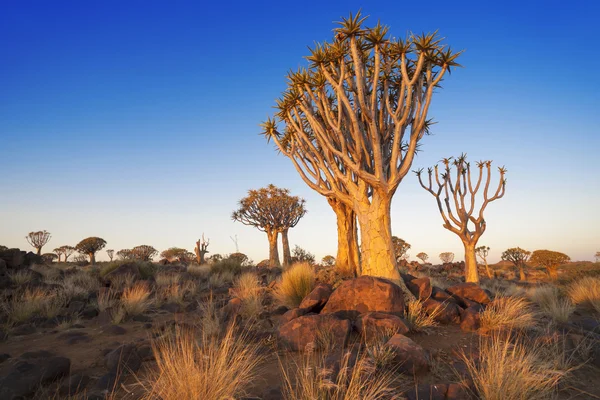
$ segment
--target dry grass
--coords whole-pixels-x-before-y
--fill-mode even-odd
[[[208,278],[211,272],[211,269],[210,265],[206,264],[202,265],[194,264],[190,264],[187,268],[187,272],[193,276],[198,277],[196,278],[204,279]]]
[[[218,337],[201,334],[197,339],[193,332],[177,329],[174,334],[153,342],[153,349],[156,361],[156,369],[142,382],[145,392],[142,398],[148,400],[171,400],[192,399],[217,400],[239,398],[245,395],[245,389],[257,379],[258,367],[264,358],[258,353],[259,345],[250,343],[245,333],[237,334],[234,326],[230,326],[222,337]]]
[[[35,289],[28,289],[22,293],[14,296],[11,299],[2,301],[1,306],[8,319],[9,324],[20,323],[28,320],[34,316],[39,316],[47,318],[55,318],[65,306],[66,302],[65,296],[60,292],[55,290],[49,291],[37,288]]]
[[[16,271],[9,274],[9,276],[13,284],[20,286],[25,285],[29,283],[33,280],[33,275],[29,270],[25,269],[21,269]]]
[[[242,303],[240,313],[245,318],[254,318],[263,311],[262,298],[263,300],[263,291],[257,276],[255,273],[247,272],[241,275],[235,280],[233,289],[237,297],[241,299]]]
[[[162,301],[169,303],[174,303],[183,304],[186,297],[196,292],[197,290],[197,286],[195,282],[190,281],[186,281],[182,283],[174,283],[160,289],[160,296]]]
[[[339,400],[372,400],[387,399],[391,397],[393,393],[392,386],[395,378],[393,370],[387,369],[378,370],[374,365],[371,359],[364,353],[359,353],[354,363],[352,354],[349,350],[341,355],[339,371],[335,371],[327,364],[325,355],[311,352],[304,353],[298,361],[287,361],[279,360],[283,383],[283,399],[288,400],[312,400],[316,399]]]
[[[115,291],[111,289],[106,290],[101,290],[99,293],[96,301],[98,310],[102,312],[119,304],[119,300],[117,296]]]
[[[149,309],[153,302],[150,298],[151,292],[146,281],[139,281],[124,290],[120,300],[121,306],[128,316],[140,315]]]
[[[535,326],[537,322],[537,316],[528,300],[518,297],[500,297],[495,299],[487,305],[486,309],[481,314],[481,331],[508,330],[517,330],[531,328]]]
[[[63,280],[56,282],[62,285],[65,295],[70,299],[77,297],[85,297],[89,295],[89,293],[94,292],[99,289],[100,283],[97,277],[85,272],[78,272],[74,274],[67,275]]]
[[[547,360],[539,344],[527,343],[519,337],[511,343],[511,332],[496,333],[489,337],[482,337],[480,344],[480,360],[463,353],[463,359],[468,369],[479,397],[484,400],[504,400],[545,399],[552,398],[557,390],[557,386],[568,371],[556,369],[554,365]]]
[[[274,293],[276,300],[281,304],[293,308],[298,307],[302,300],[311,292],[315,285],[315,274],[311,264],[303,262],[305,263],[297,263],[291,266],[287,271],[283,272],[281,279]]]
[[[180,283],[182,279],[182,275],[179,273],[168,273],[162,272],[155,275],[155,282],[158,287],[164,287],[176,285]]]
[[[198,303],[200,312],[201,313],[200,324],[203,336],[217,336],[221,333],[222,329],[223,319],[223,314],[219,309],[214,301],[211,292],[211,295],[207,301]]]
[[[600,277],[584,277],[570,284],[567,291],[568,295],[573,303],[577,305],[582,305],[594,310],[600,314]]]
[[[561,297],[560,290],[556,287],[547,285],[549,286],[542,286],[528,290],[528,295],[531,300],[539,306],[543,314],[551,318],[555,321],[564,323],[568,321],[575,308],[569,300]]]
[[[121,275],[117,275],[110,278],[110,287],[116,291],[120,291],[132,286],[135,280],[135,276],[131,274],[123,274]]]
[[[405,315],[405,319],[410,330],[414,332],[428,332],[435,327],[439,324],[435,321],[435,317],[440,313],[441,309],[437,308],[435,311],[428,314],[424,308],[422,301],[416,299],[408,301],[407,305],[407,310]]]

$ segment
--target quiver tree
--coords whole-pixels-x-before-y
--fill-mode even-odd
[[[50,233],[44,230],[45,231],[30,232],[26,237],[29,244],[36,249],[37,255],[41,255],[42,247],[47,244],[51,237]]]
[[[439,254],[440,261],[441,260],[444,264],[448,263],[452,263],[454,258],[454,253],[452,252],[443,252]]]
[[[159,253],[154,247],[147,245],[141,245],[135,247],[131,249],[132,257],[137,260],[144,261],[151,261]]]
[[[89,237],[84,239],[77,244],[74,248],[81,254],[89,256],[89,260],[90,264],[95,265],[95,253],[102,249],[106,246],[106,242],[104,239],[97,237]]]
[[[535,250],[531,255],[529,259],[530,264],[537,266],[542,267],[546,269],[551,279],[554,280],[558,277],[557,270],[559,266],[569,261],[570,261],[570,257],[566,254],[554,251],[546,250]]]
[[[465,282],[479,282],[475,248],[479,239],[486,230],[486,222],[483,215],[485,209],[489,203],[502,197],[505,192],[506,181],[505,176],[506,170],[503,166],[498,168],[500,174],[499,181],[494,193],[490,195],[490,187],[492,178],[491,169],[492,161],[481,161],[476,164],[478,172],[474,183],[471,174],[471,164],[466,161],[466,153],[457,158],[449,158],[442,160],[442,169],[437,166],[428,169],[427,185],[423,182],[422,175],[423,169],[416,171],[421,186],[436,198],[438,208],[444,222],[443,227],[458,235],[463,244],[465,253]],[[477,193],[483,184],[482,202],[477,213],[475,209]]]
[[[288,189],[284,189],[278,188],[271,184],[267,187],[256,190],[249,190],[248,195],[239,201],[239,208],[232,213],[232,219],[246,225],[253,226],[267,234],[269,243],[269,258],[270,266],[279,266],[280,264],[277,243],[279,233],[290,228],[290,222],[296,222],[306,212],[304,208],[305,200],[295,196],[290,196]]]
[[[277,115],[262,124],[266,137],[274,141],[279,150],[291,160],[304,181],[313,189],[325,196],[335,198],[352,208],[360,224],[361,242],[361,274],[390,278],[401,286],[407,296],[412,297],[401,280],[393,250],[390,218],[391,200],[399,184],[409,171],[419,142],[428,131],[430,124],[427,116],[433,93],[444,76],[456,63],[459,53],[453,53],[436,34],[411,35],[405,40],[388,37],[388,28],[379,24],[371,28],[362,25],[365,20],[359,12],[342,21],[334,31],[333,42],[318,43],[307,58],[310,66],[288,74],[288,87],[277,102]]]
[[[491,272],[487,261],[487,257],[489,253],[490,247],[484,246],[480,246],[476,248],[475,247],[475,252],[478,257],[484,262],[486,271],[486,274],[489,279],[493,279],[493,275]]]
[[[122,260],[130,260],[135,258],[131,249],[123,249],[118,251],[117,251],[116,255]]]
[[[408,257],[408,251],[411,247],[411,245],[402,239],[395,236],[392,236],[392,240],[395,258],[397,263],[401,260],[406,260]]]
[[[500,259],[513,263],[513,265],[519,269],[519,277],[521,281],[526,281],[526,276],[524,270],[524,268],[528,259],[532,252],[517,247],[515,248],[510,248],[503,252]]]
[[[187,262],[190,257],[194,255],[187,250],[182,248],[172,247],[168,249],[161,252],[161,257],[171,262],[177,261],[182,262]]]
[[[335,213],[337,222],[338,242],[337,255],[335,264],[337,269],[345,275],[360,275],[360,260],[358,240],[358,228],[355,214],[352,207],[331,196],[326,199]]]
[[[50,264],[59,258],[57,254],[53,253],[46,253],[42,255],[42,258],[44,262]]]
[[[283,263],[284,266],[290,266],[292,262],[292,258],[289,241],[288,234],[289,229],[295,227],[299,221],[306,213],[305,200],[295,196],[290,196],[288,191],[283,195],[281,195],[281,200],[280,209],[285,211],[281,213],[281,226],[280,230],[282,237]]]
[[[205,264],[205,254],[210,253],[207,249],[209,245],[210,241],[209,239],[205,239],[204,234],[202,234],[202,238],[197,240],[195,244],[194,253],[195,251],[197,263],[201,265]]]
[[[336,264],[336,258],[330,255],[327,255],[323,257],[321,261],[322,265],[329,267],[330,267]]]
[[[424,263],[426,262],[429,257],[425,252],[421,252],[417,254],[416,257],[422,261]]]
[[[61,260],[61,256],[64,255],[64,262],[67,262],[69,257],[75,250],[75,248],[71,246],[66,245],[57,248],[53,250],[56,254],[58,258],[57,261],[60,262]]]
[[[600,251],[599,251],[597,252],[596,252],[595,256],[595,260],[596,262],[600,262]]]
[[[106,250],[106,252],[111,262],[113,261],[114,254],[114,250],[113,249],[110,249]]]

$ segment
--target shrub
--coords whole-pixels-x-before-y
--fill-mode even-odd
[[[584,277],[570,284],[567,291],[572,302],[577,305],[583,305],[594,310],[600,314],[600,277]]]
[[[16,271],[9,274],[9,276],[11,280],[15,285],[20,286],[25,285],[29,283],[33,280],[33,274],[29,271],[26,269],[22,269]]]
[[[77,297],[84,297],[89,295],[89,293],[94,292],[99,289],[100,283],[96,277],[88,273],[80,271],[73,274],[67,275],[60,281],[56,282],[62,285],[65,295],[70,299]]]
[[[255,273],[251,272],[246,272],[241,275],[235,280],[233,289],[236,296],[242,300],[242,304],[240,312],[243,318],[248,318],[255,317],[263,310],[262,301],[262,288]]]
[[[292,251],[292,263],[305,263],[314,264],[315,262],[315,255],[302,248],[297,245],[296,245]]]
[[[202,265],[194,264],[190,264],[187,268],[187,272],[193,276],[194,276],[201,279],[207,279],[210,274],[211,270],[211,266],[207,264]]]
[[[183,304],[186,297],[193,293],[197,291],[197,284],[191,281],[186,281],[182,283],[174,283],[168,286],[162,286],[161,293],[163,300],[170,303],[174,303]]]
[[[486,309],[481,314],[481,331],[503,330],[524,329],[535,326],[537,316],[531,307],[531,304],[525,298],[511,297],[501,297],[495,299],[487,305]]]
[[[227,258],[210,265],[211,269],[211,273],[215,274],[216,273],[228,273],[234,275],[238,275],[242,270],[242,265],[237,258]]]
[[[98,311],[102,312],[119,304],[119,300],[114,290],[110,289],[106,290],[102,290],[98,293],[97,302]]]
[[[125,274],[121,275],[117,275],[111,278],[110,287],[114,289],[115,290],[119,291],[129,287],[133,284],[135,280],[135,276],[131,274]]]
[[[278,302],[291,308],[298,307],[302,300],[311,292],[315,285],[315,274],[311,265],[305,262],[293,264],[288,270],[284,272],[274,294]]]
[[[557,322],[567,322],[570,316],[574,311],[574,306],[569,300],[561,297],[559,289],[553,286],[543,286],[529,290],[528,293],[530,299],[539,306],[543,314],[551,318]]]
[[[27,289],[22,293],[14,296],[9,300],[2,301],[2,308],[6,315],[10,324],[23,322],[28,320],[34,316],[41,316],[47,318],[51,318],[56,317],[65,306],[66,302],[64,295],[60,292],[54,290],[48,291],[38,288],[34,289]]]
[[[156,273],[155,279],[156,285],[160,287],[175,285],[179,283],[182,279],[182,275],[178,273],[166,273],[162,272],[157,274]]]
[[[200,334],[199,343],[193,332],[177,328],[174,334],[153,342],[153,350],[156,361],[156,368],[143,383],[145,392],[142,398],[150,400],[170,400],[193,399],[216,400],[239,398],[244,396],[246,388],[254,382],[258,376],[258,367],[264,358],[259,353],[259,344],[249,343],[246,333],[237,334],[233,325],[228,328],[223,337],[217,337]]]
[[[121,297],[121,305],[126,314],[130,316],[138,315],[144,313],[152,304],[150,297],[151,293],[147,283],[142,281],[138,281],[133,285],[125,289]]]
[[[405,318],[410,330],[414,332],[428,332],[432,328],[438,325],[434,318],[441,312],[439,308],[428,314],[423,307],[422,301],[415,299],[409,301],[407,305],[407,310]]]

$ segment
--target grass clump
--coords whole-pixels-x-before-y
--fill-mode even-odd
[[[20,286],[25,285],[33,281],[33,277],[34,278],[32,273],[26,269],[22,269],[16,271],[9,274],[9,276],[13,284]]]
[[[306,262],[293,264],[287,271],[283,272],[283,273],[280,281],[276,288],[274,295],[278,302],[283,305],[293,308],[298,307],[302,301],[313,289],[315,285],[315,274],[312,266]]]
[[[207,279],[209,276],[211,272],[211,266],[206,264],[202,265],[196,264],[190,264],[187,268],[187,272],[191,275],[201,279]]]
[[[186,297],[196,292],[197,290],[197,283],[190,281],[186,281],[182,283],[174,283],[160,289],[161,299],[165,302],[170,303],[174,303],[183,304]]]
[[[495,299],[487,305],[486,309],[481,314],[481,331],[506,330],[520,330],[534,327],[537,322],[537,315],[533,310],[529,301],[523,298],[517,297],[500,297]]]
[[[229,273],[233,275],[239,275],[242,271],[242,265],[239,260],[228,258],[215,263],[210,265],[211,272],[214,274],[217,273]]]
[[[178,273],[170,273],[160,272],[162,273],[157,273],[155,277],[155,282],[157,286],[161,287],[170,286],[174,285],[179,284],[182,279],[182,275]]]
[[[405,319],[410,330],[414,332],[428,332],[434,327],[439,326],[435,318],[441,312],[441,308],[437,308],[432,312],[426,312],[422,301],[418,299],[412,299],[407,304],[407,309],[405,315]]]
[[[584,277],[571,283],[568,287],[567,292],[572,302],[576,305],[581,305],[594,310],[600,314],[600,277],[587,277]]]
[[[252,272],[246,272],[241,275],[235,280],[233,289],[237,297],[241,299],[242,302],[240,312],[243,318],[251,318],[255,317],[263,311],[263,307],[262,303],[263,295],[262,288],[256,274]]]
[[[34,289],[27,289],[22,293],[14,296],[9,300],[2,301],[2,308],[8,320],[9,324],[21,323],[26,321],[35,316],[50,318],[55,318],[66,305],[66,300],[64,294],[56,290],[48,291],[38,288]]]
[[[119,299],[115,291],[111,289],[105,290],[100,290],[96,299],[97,307],[100,312],[103,312],[118,305],[119,303]]]
[[[58,282],[63,288],[64,293],[68,298],[85,297],[89,295],[89,293],[94,292],[99,289],[100,283],[97,277],[85,272],[78,272],[65,276],[62,280]]]
[[[145,392],[142,398],[146,400],[170,400],[193,399],[218,400],[244,397],[246,388],[256,380],[259,366],[263,359],[259,352],[259,345],[250,343],[245,332],[238,333],[231,324],[222,337],[201,334],[197,338],[194,332],[177,328],[173,334],[153,342],[153,350],[156,361],[156,369],[142,382]]]
[[[557,287],[547,285],[535,288],[528,291],[529,298],[540,307],[543,314],[549,317],[554,321],[563,323],[567,322],[569,318],[574,311],[575,307],[573,305],[568,299],[562,298],[560,291]]]
[[[150,297],[151,292],[147,283],[148,282],[140,281],[124,290],[120,300],[121,306],[126,314],[129,316],[133,316],[141,314],[148,310],[148,309],[152,304]]]

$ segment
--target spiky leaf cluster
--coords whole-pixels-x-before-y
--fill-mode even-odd
[[[515,248],[510,248],[503,252],[501,256],[501,259],[512,263],[516,266],[522,266],[526,263],[532,253],[519,247]]]

